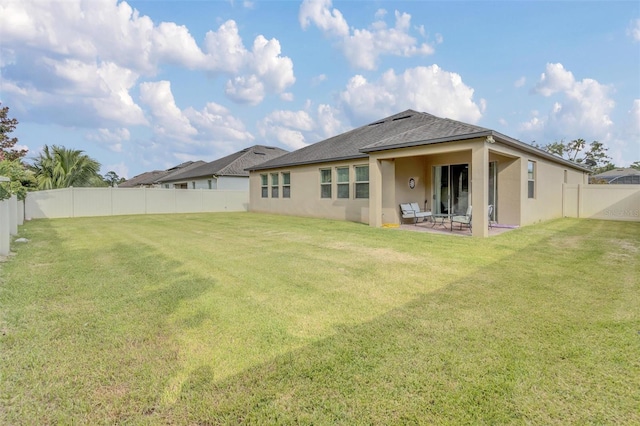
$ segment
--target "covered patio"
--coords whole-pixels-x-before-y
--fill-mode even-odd
[[[455,224],[452,231],[451,227],[449,223],[445,223],[446,226],[433,226],[432,222],[426,221],[415,224],[405,223],[393,228],[404,231],[417,232],[446,235],[461,237],[471,237],[472,234],[468,228],[463,228],[461,229]],[[517,226],[503,225],[499,224],[488,229],[487,237],[493,237],[518,228]]]

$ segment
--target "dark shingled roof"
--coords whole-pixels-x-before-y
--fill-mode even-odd
[[[256,145],[208,163],[204,163],[195,168],[181,171],[178,173],[165,176],[159,179],[160,182],[164,182],[203,177],[220,176],[249,177],[249,173],[246,169],[278,157],[289,152],[280,148],[260,145]]]
[[[197,167],[206,163],[203,161],[188,161],[173,167],[166,170],[155,170],[150,172],[146,172],[129,179],[117,186],[120,188],[130,188],[153,185],[158,183],[160,179],[167,177],[191,168]]]
[[[293,166],[362,158],[368,158],[368,153],[385,150],[484,137],[491,137],[500,142],[572,167],[584,171],[589,169],[543,151],[537,148],[486,128],[449,119],[436,117],[430,114],[409,109],[405,111],[324,140],[251,168],[250,170],[263,170]]]
[[[612,170],[611,170],[592,176],[592,178],[604,180],[610,183],[640,184],[640,170],[632,168],[617,168]]]
[[[402,112],[305,147],[253,168],[250,170],[256,170],[347,159],[368,158],[367,152],[374,151],[383,147],[389,147],[413,141],[421,141],[488,131],[484,128],[452,120],[439,118],[432,115],[411,110]]]

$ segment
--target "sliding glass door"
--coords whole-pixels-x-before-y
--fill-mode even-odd
[[[497,162],[489,162],[489,183],[488,191],[489,205],[493,205],[493,208],[491,216],[488,220],[496,221],[497,215],[497,193],[498,195],[497,186]]]
[[[465,214],[469,204],[469,168],[468,164],[435,166],[433,170],[434,175],[433,210],[435,214]]]

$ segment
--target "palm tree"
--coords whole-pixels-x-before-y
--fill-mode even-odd
[[[72,186],[79,187],[86,186],[90,184],[92,178],[96,176],[100,168],[100,163],[88,156],[81,150],[68,149],[64,147],[55,145],[49,146],[45,145],[42,151],[34,162],[33,167],[35,173],[37,184],[39,189],[51,189],[64,188]]]

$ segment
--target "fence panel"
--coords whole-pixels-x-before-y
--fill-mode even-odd
[[[632,221],[640,221],[640,185],[601,185],[597,184],[581,185],[571,185],[565,184],[563,191],[564,217],[571,217]]]
[[[195,190],[151,188],[69,188],[55,190],[31,192],[27,194],[25,205],[25,216],[32,219],[43,218],[53,218],[139,214],[186,213],[236,211],[248,211],[249,191]]]
[[[9,255],[10,249],[10,231],[9,208],[9,200],[0,200],[0,256],[5,256]]]

